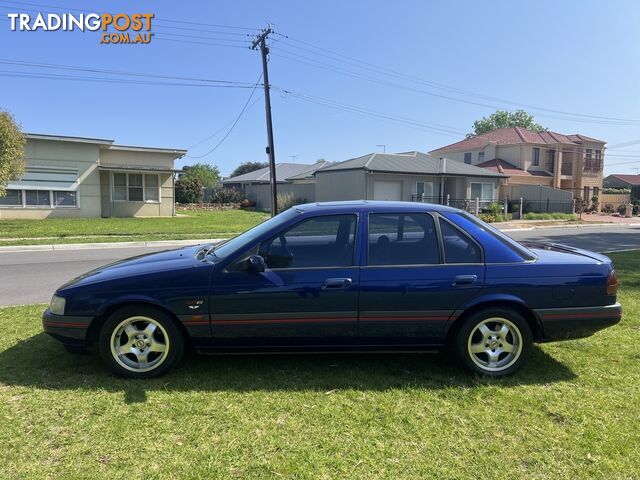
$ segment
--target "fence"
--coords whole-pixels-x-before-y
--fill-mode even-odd
[[[412,201],[414,202],[440,204],[445,205],[464,210],[474,214],[482,213],[491,209],[492,204],[497,203],[497,201],[476,199],[460,199],[452,198],[448,195],[440,197],[417,195],[412,195]]]
[[[598,199],[599,207],[600,211],[607,213],[612,213],[617,212],[623,207],[624,207],[631,202],[631,194],[610,194],[602,193],[598,195]]]
[[[539,185],[505,185],[503,188],[503,196],[509,199],[509,212],[515,211],[519,206],[520,198],[523,198],[523,213],[575,213],[575,205],[572,192]],[[518,207],[514,207],[514,203],[518,204]]]

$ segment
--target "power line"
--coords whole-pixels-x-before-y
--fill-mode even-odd
[[[192,145],[187,147],[188,150],[192,149],[198,146],[215,137],[223,131],[229,126],[234,123],[234,120],[231,120],[219,129],[203,139]],[[261,100],[262,97],[260,96],[253,101],[248,107],[247,110],[250,110],[257,102]]]
[[[131,76],[169,80],[177,80],[198,82],[219,84],[236,85],[253,87],[253,82],[244,82],[214,79],[199,77],[190,77],[167,75],[153,74],[140,72],[106,69],[100,68],[62,64],[46,63],[0,58],[0,64],[14,65],[40,68],[65,70],[118,75],[127,76]]]
[[[198,156],[184,155],[190,158],[197,159],[205,157],[214,152],[217,148],[221,146],[231,133],[248,107],[249,104],[254,95],[256,90],[259,85],[262,78],[263,74],[261,74],[253,87],[253,88],[249,97],[243,106],[240,112],[231,126],[227,132],[221,140],[211,149],[204,154]]]
[[[209,26],[215,28],[223,28],[235,30],[243,30],[253,32],[258,31],[258,28],[218,24],[213,24],[180,20],[165,18],[154,18],[155,21],[175,23],[192,25]],[[70,7],[62,5],[50,5],[38,3],[26,2],[11,0],[0,0],[5,3],[22,6],[23,5],[56,9],[62,9],[70,11],[85,12],[85,13],[89,10]],[[95,11],[98,13],[107,13],[105,12]]]
[[[628,119],[598,115],[570,112],[521,103],[490,96],[467,90],[452,87],[439,83],[427,80],[366,62],[359,59],[306,42],[282,35],[285,39],[331,54],[327,55],[295,44],[287,43],[287,45],[310,53],[328,58],[334,61],[342,62],[355,67],[414,82],[426,85],[431,87],[487,100],[495,101],[506,104],[568,116],[594,120],[602,120],[614,122],[631,123],[635,124],[640,123],[640,119]]]

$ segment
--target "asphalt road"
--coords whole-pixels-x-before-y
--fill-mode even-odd
[[[114,261],[129,257],[167,249],[167,247],[129,247],[77,250],[15,252],[0,252],[0,306],[39,303],[47,303],[58,286],[89,270]],[[612,226],[600,226],[596,227],[574,228],[564,227],[508,232],[515,240],[524,240],[561,243],[600,252],[618,250],[640,248],[640,227]]]

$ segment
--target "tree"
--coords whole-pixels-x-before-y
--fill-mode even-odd
[[[513,112],[503,110],[499,110],[488,117],[484,117],[474,122],[474,133],[468,134],[467,137],[478,135],[502,128],[515,127],[521,127],[539,132],[547,129],[536,123],[533,116],[524,110],[517,110]]]
[[[176,202],[184,204],[191,203],[201,203],[203,200],[203,184],[196,178],[188,177],[186,178],[181,178],[175,182],[175,190]]]
[[[265,163],[259,162],[253,162],[249,161],[241,164],[232,172],[230,176],[231,178],[264,168],[268,166],[268,163],[264,162]]]
[[[180,175],[180,180],[187,179],[199,181],[202,187],[209,188],[215,188],[218,184],[220,177],[220,173],[218,167],[203,163],[196,163],[196,164],[184,167],[183,171]]]
[[[6,187],[9,181],[17,179],[24,173],[25,164],[24,157],[24,146],[26,142],[26,138],[22,133],[19,126],[11,114],[5,111],[0,111],[0,198],[6,194]]]

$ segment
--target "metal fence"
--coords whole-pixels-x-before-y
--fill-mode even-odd
[[[478,198],[474,199],[460,199],[452,198],[447,195],[443,197],[430,197],[419,195],[412,195],[412,201],[416,202],[440,204],[449,206],[467,211],[475,215],[482,213],[499,213],[503,214],[512,213],[517,217],[520,213],[524,214],[529,213],[574,213],[577,207],[574,199],[566,200],[553,200],[549,198],[538,200],[530,200],[522,198],[507,198],[489,201]]]
[[[477,214],[490,211],[493,204],[498,204],[501,202],[490,200],[483,200],[479,198],[473,199],[463,199],[451,198],[448,194],[442,197],[417,195],[412,195],[412,201],[414,202],[438,204],[445,205],[464,210],[477,215]],[[500,209],[504,209],[503,205]]]

